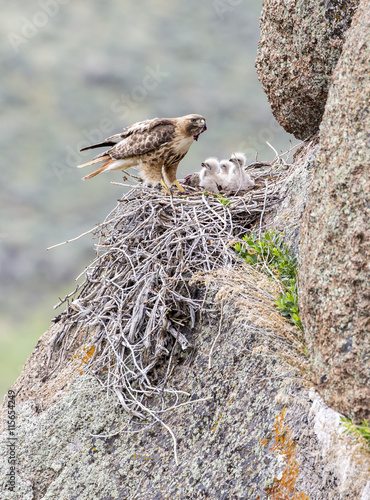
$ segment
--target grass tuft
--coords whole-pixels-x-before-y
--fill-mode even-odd
[[[234,248],[246,262],[266,273],[270,273],[280,280],[283,286],[284,290],[275,301],[275,303],[281,314],[302,331],[303,329],[299,313],[297,286],[297,259],[291,256],[287,247],[281,237],[274,231],[270,231],[261,235],[260,239],[255,232],[250,235],[246,235],[242,238],[244,242],[235,244]]]

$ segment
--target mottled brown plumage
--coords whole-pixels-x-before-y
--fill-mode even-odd
[[[136,123],[124,129],[122,133],[111,136],[102,142],[82,149],[84,150],[110,146],[110,148],[95,157],[92,161],[78,166],[78,168],[101,162],[105,162],[100,168],[83,178],[85,181],[104,171],[115,170],[126,170],[131,167],[137,167],[143,179],[146,184],[157,184],[165,182],[169,187],[175,184],[183,190],[176,180],[177,167],[179,163],[187,153],[193,141],[198,139],[199,135],[206,130],[206,123],[204,117],[194,114],[176,118],[157,118]]]

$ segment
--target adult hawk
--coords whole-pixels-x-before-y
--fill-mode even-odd
[[[176,180],[177,166],[186,154],[194,140],[198,140],[199,135],[206,130],[206,122],[204,117],[196,114],[191,114],[176,118],[157,118],[136,123],[126,128],[120,133],[107,138],[102,142],[84,148],[80,151],[109,146],[109,149],[98,155],[91,161],[77,167],[79,168],[101,162],[105,162],[100,168],[83,178],[83,180],[89,179],[104,171],[119,170],[126,170],[131,167],[137,167],[145,184],[160,184],[170,187],[174,184],[178,187],[180,191],[185,191]]]

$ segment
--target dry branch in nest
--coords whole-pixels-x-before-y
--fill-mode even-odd
[[[154,419],[163,423],[158,415],[182,403],[182,392],[168,386],[167,381],[171,368],[172,355],[177,345],[184,349],[191,346],[190,333],[205,300],[204,288],[190,283],[195,273],[207,273],[231,267],[235,256],[229,244],[245,234],[255,221],[260,221],[266,207],[279,202],[278,193],[287,172],[287,167],[284,161],[274,161],[264,166],[255,177],[257,186],[243,195],[229,196],[228,200],[219,196],[199,192],[188,195],[167,195],[155,189],[134,187],[121,199],[105,221],[96,228],[95,234],[99,239],[96,259],[84,270],[84,280],[73,293],[66,296],[56,307],[66,302],[67,309],[64,313],[64,327],[54,339],[51,351],[59,353],[59,365],[65,351],[72,345],[79,332],[85,332],[85,342],[95,347],[86,371],[95,375],[108,391],[113,391],[121,404],[130,414],[145,419],[149,413]]]

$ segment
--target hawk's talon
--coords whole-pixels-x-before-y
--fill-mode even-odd
[[[186,193],[186,191],[183,186],[182,187],[176,179],[174,182],[174,183],[178,189],[180,193]]]
[[[168,187],[164,181],[162,177],[160,183],[165,194],[170,195],[171,193]]]

